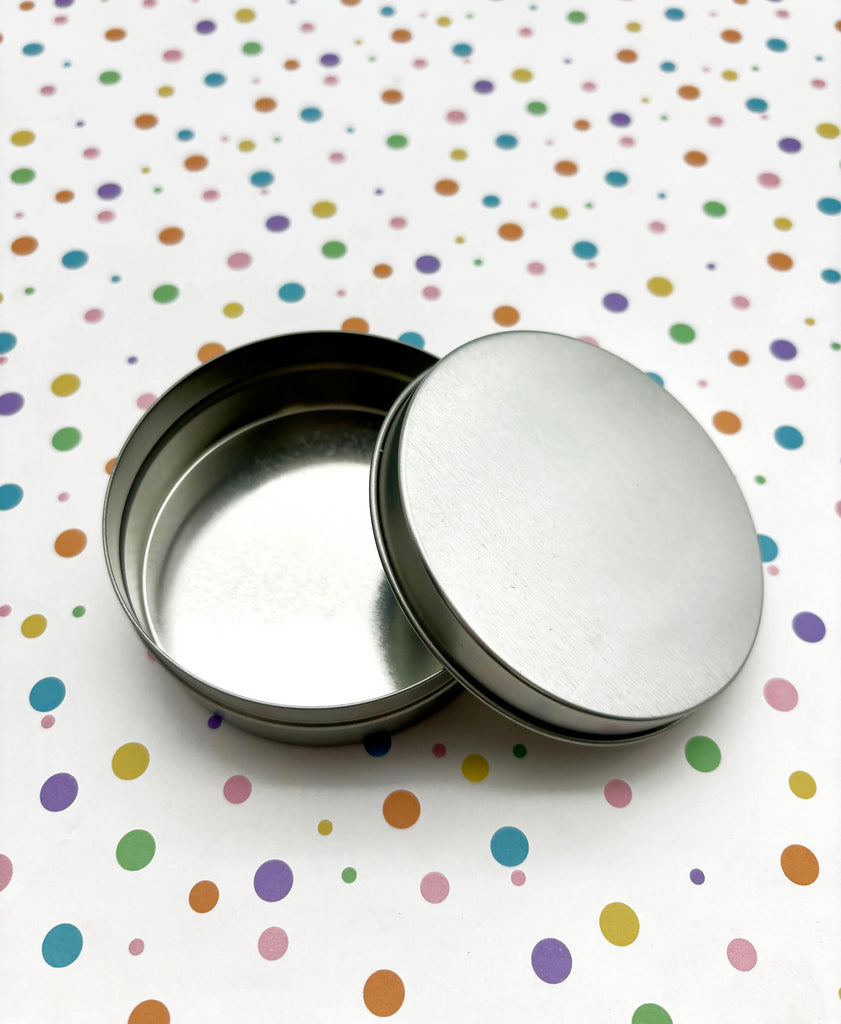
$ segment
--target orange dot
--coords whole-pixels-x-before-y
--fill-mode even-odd
[[[18,255],[29,255],[37,249],[38,243],[34,237],[28,236],[22,236],[12,241],[11,246],[12,252]]]
[[[114,466],[116,462],[116,457],[113,457],[106,462],[104,467],[106,474],[110,475],[112,473]]]
[[[160,242],[166,245],[174,245],[182,241],[184,237],[184,231],[177,227],[168,227],[161,230],[158,236]]]
[[[270,112],[277,108],[277,102],[272,97],[261,97],[256,100],[254,104],[255,109],[260,112]]]
[[[391,36],[392,40],[398,43],[404,43],[410,41],[412,37],[411,32],[405,29],[397,29],[392,32]]]
[[[153,999],[147,999],[136,1005],[129,1015],[127,1024],[170,1024],[171,1018],[168,1008],[160,1001]]]
[[[105,38],[110,41],[120,41],[126,37],[126,31],[120,28],[114,28],[107,30],[104,34]]]
[[[34,8],[34,4],[33,0],[23,0],[19,6],[21,10],[30,10]]]
[[[382,101],[389,104],[395,104],[401,102],[404,98],[402,93],[396,89],[386,89],[381,95]]]
[[[774,269],[780,271],[788,271],[793,265],[793,259],[787,254],[780,252],[770,253],[767,259],[768,264]]]
[[[707,162],[708,158],[703,152],[695,150],[691,150],[684,154],[684,161],[691,166],[699,167],[704,166]]]
[[[616,56],[619,61],[625,63],[632,63],[636,61],[638,57],[637,53],[631,49],[623,49],[617,52]]]
[[[60,203],[66,203],[71,201],[74,197],[74,193],[69,190],[59,190],[55,195],[55,200]]]
[[[819,872],[819,863],[812,850],[800,845],[790,845],[783,850],[780,858],[781,868],[788,879],[798,885],[810,885],[817,879]]]
[[[714,427],[722,433],[727,434],[736,434],[741,428],[741,420],[737,415],[729,411],[720,411],[715,413],[712,419]]]
[[[284,62],[284,68],[288,70],[297,70],[300,66],[299,61],[292,59],[290,59]]]
[[[54,547],[57,554],[65,558],[69,558],[77,556],[85,549],[87,542],[86,534],[82,530],[76,529],[68,529],[59,534],[54,543]]]
[[[732,29],[728,29],[721,32],[721,37],[725,42],[734,43],[741,41],[742,37],[741,33],[739,31]]]
[[[458,192],[459,186],[457,182],[451,179],[442,179],[435,183],[435,191],[439,194],[445,196],[451,196]]]
[[[590,120],[583,119],[579,119],[574,122],[574,128],[580,131],[586,131],[590,129],[591,125]]]
[[[203,169],[207,166],[208,162],[207,158],[201,155],[191,155],[184,160],[184,165],[187,170],[192,171],[199,171]]]
[[[741,350],[732,350],[729,354],[728,358],[735,366],[743,366],[748,364],[750,358],[748,354]]]
[[[382,279],[390,277],[393,271],[391,266],[387,264],[381,263],[374,266],[373,273],[375,277]]]
[[[513,326],[519,321],[520,317],[518,310],[514,306],[503,305],[496,308],[493,312],[493,318],[495,322],[501,326]]]
[[[209,342],[201,345],[197,352],[197,356],[200,362],[205,363],[227,351],[224,346],[217,342]]]
[[[217,905],[219,897],[219,890],[214,882],[207,880],[203,880],[196,883],[191,889],[189,895],[189,906],[197,913],[203,914],[209,912]]]
[[[681,98],[689,100],[696,100],[700,95],[700,91],[697,87],[690,85],[685,85],[677,88],[677,93]]]
[[[407,790],[397,790],[388,795],[383,804],[383,815],[388,824],[395,828],[403,829],[413,826],[418,819],[420,814],[420,803],[417,797],[411,792]]]
[[[505,240],[519,240],[523,235],[523,231],[522,227],[515,223],[504,223],[499,227],[498,232],[499,236]]]
[[[134,122],[137,128],[142,129],[149,129],[158,124],[158,118],[153,114],[145,113],[137,116]]]
[[[568,160],[562,160],[555,164],[554,169],[559,175],[566,176],[574,176],[578,171],[578,166],[575,162]]]
[[[366,1007],[373,1014],[380,1017],[391,1016],[401,1008],[405,997],[405,988],[401,978],[395,972],[383,969],[375,972],[369,976],[364,985],[363,992],[363,999]]]
[[[368,333],[369,329],[369,325],[367,321],[360,317],[350,317],[342,322],[341,329],[345,331],[360,333]]]
[[[341,0],[341,3],[346,6],[356,6],[361,0]]]

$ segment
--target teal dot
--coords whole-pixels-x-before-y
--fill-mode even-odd
[[[34,170],[30,168],[19,168],[11,172],[10,178],[13,183],[20,184],[25,184],[30,182],[34,179],[36,175]]]
[[[288,303],[294,303],[299,301],[305,296],[305,289],[303,285],[295,282],[287,282],[279,288],[278,294],[281,300]]]
[[[348,884],[353,883],[357,878],[357,871],[352,867],[347,867],[342,870],[341,875],[343,881]]]
[[[54,710],[63,702],[66,692],[66,687],[62,680],[56,677],[48,676],[37,681],[30,690],[29,701],[32,708],[39,712],[49,712]]]
[[[771,38],[766,41],[766,45],[768,49],[774,52],[783,52],[787,50],[788,46],[784,40],[780,38]]]
[[[624,187],[628,182],[628,176],[624,173],[620,171],[611,171],[605,174],[605,179],[606,183],[614,187]]]
[[[707,201],[702,208],[704,213],[711,217],[717,218],[726,215],[726,207],[723,203],[716,201]]]
[[[42,955],[45,962],[50,966],[56,968],[63,968],[73,963],[80,955],[83,945],[83,939],[81,931],[74,925],[69,923],[62,923],[51,928],[44,937],[42,944]]]
[[[329,241],[323,245],[321,250],[324,256],[330,258],[339,258],[345,254],[347,250],[346,245],[340,241],[334,241]]]
[[[761,113],[766,111],[768,107],[768,103],[764,99],[756,97],[748,99],[745,103],[746,108],[752,112],[756,112]]]
[[[685,16],[685,12],[679,8],[667,8],[664,13],[667,19],[673,21],[681,21]]]
[[[264,170],[253,172],[250,178],[250,183],[256,187],[266,187],[270,185],[274,182],[274,176],[270,171]]]
[[[65,427],[56,431],[52,437],[51,442],[54,448],[59,451],[68,451],[73,449],[80,443],[82,435],[80,431],[74,427]]]
[[[841,211],[841,200],[833,197],[823,197],[817,201],[817,207],[820,212],[829,215],[838,215]]]
[[[72,250],[65,253],[61,259],[63,266],[69,269],[77,269],[83,267],[88,261],[89,257],[83,250]]]
[[[784,425],[777,428],[774,432],[774,439],[783,449],[794,450],[800,448],[804,442],[804,437],[800,430],[790,425]]]
[[[408,139],[405,135],[399,134],[395,134],[390,136],[386,139],[386,143],[390,148],[397,149],[405,148],[408,144]]]
[[[214,88],[219,87],[225,84],[226,78],[224,74],[217,72],[211,72],[204,77],[204,83],[208,86]]]
[[[594,258],[598,252],[597,246],[593,243],[588,241],[580,241],[573,244],[572,251],[574,255],[581,259],[590,260]]]
[[[109,85],[119,82],[121,75],[116,71],[111,70],[100,73],[99,80],[102,84]]]
[[[838,283],[841,278],[841,272],[832,268],[826,268],[821,273],[821,279],[827,283]]]
[[[306,107],[301,110],[300,117],[303,121],[310,123],[316,122],[320,120],[322,116],[322,111],[316,107]]]
[[[473,51],[473,47],[466,43],[457,43],[451,48],[454,55],[462,57],[467,57],[471,55]]]
[[[252,41],[250,42],[246,42],[242,47],[242,51],[247,55],[257,55],[262,51],[262,47],[260,43]]]
[[[187,141],[191,140],[194,136],[194,132],[189,129],[182,129],[177,132],[177,138],[181,141]]]
[[[495,142],[498,147],[504,150],[512,150],[518,145],[518,141],[515,135],[509,134],[501,134],[496,137]]]
[[[763,562],[773,561],[778,556],[778,546],[774,540],[767,535],[759,534],[758,538],[761,558]]]
[[[36,42],[25,44],[22,48],[22,53],[27,56],[33,56],[40,55],[43,51],[45,47],[41,44]]]
[[[527,857],[529,850],[528,840],[521,830],[512,826],[504,826],[496,831],[491,838],[490,844],[491,854],[496,861],[504,866],[513,867],[522,863]]]
[[[152,294],[154,301],[161,304],[166,304],[175,300],[179,295],[179,289],[174,284],[163,284],[155,288]]]
[[[421,334],[413,331],[408,331],[399,335],[399,340],[403,342],[419,348],[424,348],[425,340]]]
[[[489,208],[495,208],[499,206],[501,201],[499,197],[492,194],[488,194],[483,197],[482,201],[483,205]]]
[[[664,387],[664,378],[660,375],[652,371],[648,371],[646,375],[659,385]]]
[[[660,70],[667,73],[671,73],[676,71],[677,67],[675,63],[670,61],[665,61],[660,64]]]
[[[690,766],[696,770],[705,773],[713,771],[719,766],[721,759],[721,753],[719,747],[711,738],[701,735],[690,738],[685,745],[685,757]]]
[[[12,483],[8,483],[0,486],[0,510],[5,511],[9,510],[17,506],[21,501],[23,497],[23,490],[19,485]]]
[[[547,104],[541,101],[533,101],[528,103],[526,107],[527,112],[534,115],[542,115],[546,113],[548,109]]]
[[[5,354],[14,349],[17,343],[17,338],[12,332],[0,332],[0,354]]]

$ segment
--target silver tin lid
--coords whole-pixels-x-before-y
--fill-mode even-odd
[[[675,722],[717,694],[739,672],[755,640],[762,605],[762,571],[755,528],[737,482],[711,439],[689,413],[648,375],[594,345],[548,333],[517,331],[482,337],[453,351],[405,391],[383,424],[372,468],[371,499],[375,537],[387,576],[410,621],[439,660],[472,692],[511,718],[545,734],[590,742],[613,742],[647,735]]]

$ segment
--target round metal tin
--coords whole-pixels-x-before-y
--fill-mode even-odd
[[[386,573],[409,619],[437,658],[471,691],[511,719],[547,735],[594,743],[636,739],[667,727],[713,697],[737,675],[755,640],[762,604],[762,572],[756,532],[736,480],[708,435],[683,407],[649,376],[594,345],[545,332],[509,332],[476,339],[446,356],[402,395],[383,425],[372,468],[371,499],[375,536]]]
[[[336,332],[299,334],[267,339],[230,351],[199,367],[166,392],[138,423],[115,462],[106,495],[103,526],[105,554],[113,585],[132,623],[153,654],[207,706],[238,726],[283,741],[320,744],[359,741],[374,731],[400,728],[450,699],[460,688],[420,641],[393,596],[382,570],[370,528],[368,481],[371,457],[384,416],[407,384],[435,363],[436,358],[411,346],[377,337]]]

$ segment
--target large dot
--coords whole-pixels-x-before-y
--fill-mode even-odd
[[[127,1024],[170,1024],[171,1016],[165,1004],[155,999],[147,999],[136,1005],[130,1013]]]
[[[535,944],[531,954],[531,966],[539,979],[549,984],[557,984],[566,980],[572,970],[572,960],[570,952],[564,943],[555,938],[544,938]]]
[[[85,548],[87,544],[87,539],[86,535],[82,530],[76,529],[68,529],[59,534],[54,543],[54,548],[57,554],[65,558],[70,558],[79,555]]]
[[[0,892],[2,892],[8,885],[12,878],[14,871],[11,859],[6,854],[0,854]]]
[[[637,1007],[632,1016],[631,1024],[673,1024],[672,1018],[664,1008],[658,1004],[652,1003],[646,1003]]]
[[[390,970],[384,969],[376,971],[369,976],[363,987],[363,1000],[368,1010],[376,1016],[383,1017],[391,1016],[401,1008],[405,997],[405,988],[401,976]]]
[[[117,862],[127,871],[136,871],[146,867],[151,861],[155,855],[156,845],[153,837],[148,831],[140,829],[128,831],[119,841],[115,850]]]
[[[218,902],[219,898],[219,890],[214,882],[207,880],[203,880],[194,884],[189,893],[188,901],[191,908],[197,913],[204,914],[209,912],[214,909]]]
[[[776,677],[767,681],[763,688],[763,694],[767,703],[777,711],[789,711],[796,707],[799,698],[797,689],[791,682],[783,678]]]
[[[13,509],[20,503],[23,498],[24,493],[20,485],[12,483],[0,485],[0,510],[5,511]]]
[[[800,430],[790,425],[784,425],[777,428],[774,432],[774,438],[778,445],[787,450],[795,450],[801,447],[804,442],[804,437]]]
[[[673,285],[671,281],[664,277],[656,276],[649,279],[646,286],[652,294],[661,297],[669,296],[673,290]]]
[[[56,431],[53,436],[51,442],[54,448],[59,451],[69,451],[76,447],[81,441],[81,433],[76,427],[64,427]]]
[[[495,322],[501,326],[513,326],[519,321],[520,315],[518,311],[514,306],[502,305],[495,308],[492,315]]]
[[[601,912],[599,919],[599,926],[605,938],[614,945],[621,946],[627,946],[635,941],[639,933],[639,920],[633,909],[624,903],[614,902],[605,906]]]
[[[489,772],[489,766],[488,762],[482,755],[476,754],[471,754],[464,759],[461,767],[462,773],[466,779],[472,782],[481,782],[486,778]]]
[[[415,794],[407,790],[397,790],[389,794],[384,801],[382,811],[386,822],[394,828],[403,829],[410,827],[416,823],[420,815],[420,803]]]
[[[516,867],[526,859],[529,851],[529,844],[526,835],[518,828],[511,826],[504,826],[495,831],[490,840],[490,848],[492,856],[499,864],[509,867]]]
[[[787,847],[783,850],[780,859],[781,868],[788,879],[798,885],[804,886],[812,884],[819,876],[819,861],[813,852],[805,846],[795,844]]]
[[[272,961],[278,960],[286,953],[289,943],[288,935],[281,927],[273,926],[265,929],[258,938],[258,951],[265,960]]]
[[[250,780],[244,775],[234,775],[227,779],[223,787],[223,795],[228,802],[234,804],[239,804],[243,803],[250,797],[252,790],[252,785]]]
[[[0,395],[0,415],[13,415],[21,410],[24,405],[24,398],[19,392],[7,392]]]
[[[75,777],[68,773],[58,773],[53,775],[44,782],[40,791],[40,802],[45,809],[52,812],[63,811],[73,804],[78,794],[78,783]]]
[[[179,291],[178,287],[172,284],[162,284],[155,288],[152,294],[155,302],[162,304],[167,304],[175,300],[179,296]]]
[[[793,794],[801,799],[811,799],[817,791],[816,783],[813,777],[807,772],[800,770],[791,773],[788,780],[790,789]]]
[[[808,611],[804,611],[795,615],[792,621],[792,627],[795,633],[800,639],[810,643],[815,643],[821,641],[824,637],[826,633],[826,628],[824,623],[820,617],[813,613]]]
[[[304,286],[296,282],[287,282],[280,287],[278,293],[280,299],[285,302],[292,303],[300,301],[305,296],[305,290]]]
[[[41,713],[53,711],[63,702],[66,692],[66,687],[62,680],[52,675],[38,680],[30,690],[29,701],[32,708]]]
[[[47,626],[47,619],[42,615],[37,613],[28,616],[24,619],[21,625],[21,632],[24,637],[29,638],[36,638],[43,634]]]
[[[439,872],[429,872],[421,879],[420,886],[420,891],[423,899],[429,903],[436,904],[443,902],[448,896],[450,889],[449,882],[445,875]]]
[[[631,802],[632,796],[632,791],[630,786],[626,781],[619,779],[612,779],[604,786],[604,795],[606,800],[611,806],[619,808],[625,807]]]
[[[66,373],[55,377],[51,384],[51,390],[56,396],[65,397],[73,394],[79,389],[81,382],[77,375],[70,373]]]
[[[120,746],[115,752],[112,758],[112,770],[117,777],[123,780],[132,780],[141,776],[147,770],[150,760],[149,750],[140,742],[129,742]]]
[[[83,945],[83,939],[81,931],[74,925],[69,923],[62,923],[51,928],[45,936],[42,942],[42,957],[48,965],[55,968],[63,968],[73,963],[80,955]]]
[[[741,428],[741,420],[737,414],[727,410],[722,410],[715,413],[712,419],[713,426],[722,433],[727,434],[736,434]]]
[[[685,746],[685,757],[690,766],[700,772],[711,772],[719,766],[721,759],[721,753],[717,744],[709,737],[698,735],[688,740]]]
[[[274,859],[265,862],[258,868],[254,876],[254,889],[258,896],[266,902],[278,902],[287,896],[293,886],[293,873],[289,865],[285,861]]]
[[[727,950],[727,956],[728,960],[733,967],[740,971],[745,972],[752,970],[755,966],[757,962],[757,955],[756,950],[752,943],[743,938],[735,938],[728,943]]]

